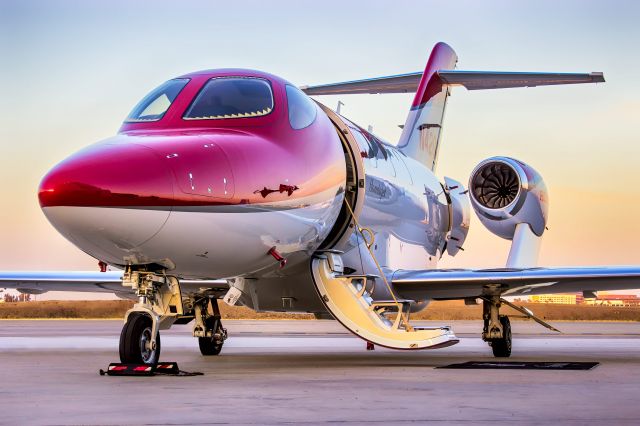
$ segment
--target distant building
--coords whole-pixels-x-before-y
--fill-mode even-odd
[[[3,302],[27,302],[31,301],[31,295],[29,294],[20,294],[14,295],[7,293],[3,295]]]
[[[597,298],[584,298],[581,292],[576,294],[553,294],[533,295],[529,297],[528,301],[531,303],[558,304],[567,304],[572,305],[579,304],[583,304],[595,306],[640,306],[640,297],[634,294],[617,294],[601,293],[597,295]]]
[[[604,295],[599,295],[597,299],[588,299],[585,303],[589,305],[606,306],[640,306],[640,299],[637,295],[627,294],[608,294]]]
[[[563,304],[574,305],[578,303],[578,295],[574,294],[544,294],[540,295],[533,295],[529,297],[529,301],[532,303]]]

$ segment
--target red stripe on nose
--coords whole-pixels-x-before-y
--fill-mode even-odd
[[[98,207],[126,207],[169,206],[173,204],[173,177],[160,157],[149,148],[133,144],[102,144],[90,147],[68,158],[53,168],[42,180],[39,191],[40,207],[69,206]]]

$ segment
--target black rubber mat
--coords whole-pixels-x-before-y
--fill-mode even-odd
[[[453,364],[436,368],[447,369],[524,369],[547,370],[589,370],[600,364],[597,362],[529,362],[507,361],[484,361],[480,362],[476,361],[470,361],[465,363]]]

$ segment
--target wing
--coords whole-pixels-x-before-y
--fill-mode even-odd
[[[463,86],[469,90],[527,87],[550,85],[592,83],[605,82],[603,73],[556,73],[534,72],[506,72],[484,71],[441,70],[436,73],[442,84],[453,86]],[[314,86],[304,86],[300,89],[309,95],[363,94],[402,93],[415,93],[422,76],[422,72],[404,74]]]
[[[624,267],[562,268],[500,269],[470,270],[432,270],[414,271],[402,270],[395,273],[392,279],[393,286],[401,297],[415,300],[434,299],[453,299],[478,297],[484,294],[486,287],[497,286],[501,294],[507,296],[606,290],[623,290],[640,288],[640,266]]]
[[[123,273],[119,271],[99,272],[27,272],[21,271],[19,272],[0,272],[0,288],[7,288],[16,289],[24,293],[38,294],[50,291],[65,291],[110,293],[122,295],[133,295],[131,288],[122,286],[122,279]],[[180,280],[181,288],[193,291],[198,291],[203,288],[228,288],[227,280]]]

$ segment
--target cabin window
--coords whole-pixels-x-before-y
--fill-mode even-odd
[[[350,127],[350,130],[357,142],[361,151],[361,156],[364,158],[375,158],[378,151],[378,147],[370,142],[359,130],[353,127]]]
[[[373,148],[372,154],[377,158],[386,161],[389,155],[388,151],[383,142],[376,137],[370,133],[365,133],[364,136],[368,139],[370,143]]]
[[[288,114],[291,127],[296,130],[305,128],[311,125],[315,121],[317,114],[317,106],[310,98],[299,89],[287,84],[286,89],[288,104]]]
[[[125,120],[125,122],[142,122],[157,121],[161,119],[164,115],[177,96],[189,81],[189,79],[174,79],[166,82],[151,92],[140,101],[134,108]]]
[[[217,77],[208,81],[187,110],[183,118],[189,120],[198,120],[248,118],[258,117],[268,115],[274,109],[274,101],[271,87],[268,81],[260,78],[244,77]]]

